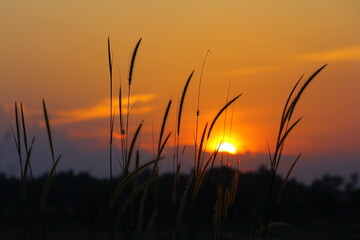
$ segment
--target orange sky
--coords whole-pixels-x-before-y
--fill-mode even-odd
[[[306,162],[306,154],[336,154],[351,153],[359,158],[360,126],[360,80],[360,14],[360,2],[355,0],[252,1],[225,0],[221,1],[198,0],[170,1],[79,1],[15,1],[5,0],[0,3],[0,28],[1,33],[0,56],[0,102],[9,117],[14,101],[23,101],[29,118],[38,119],[41,114],[41,100],[45,97],[54,128],[64,133],[70,142],[78,142],[85,138],[98,138],[99,142],[106,143],[109,93],[107,57],[107,36],[111,39],[114,64],[114,94],[116,98],[120,79],[125,86],[132,52],[138,38],[143,37],[136,63],[132,88],[133,101],[137,101],[131,117],[133,130],[141,120],[145,120],[142,139],[144,147],[151,146],[152,132],[159,128],[168,100],[174,100],[167,130],[174,131],[176,110],[183,87],[191,71],[196,70],[185,102],[182,140],[184,144],[192,144],[194,128],[198,86],[201,68],[206,52],[211,51],[207,57],[202,81],[200,126],[201,130],[206,121],[211,121],[217,112],[226,103],[228,88],[230,84],[229,98],[244,93],[235,104],[231,134],[232,140],[241,151],[267,152],[267,142],[273,147],[283,105],[294,83],[303,74],[307,77],[324,64],[329,63],[328,67],[316,78],[301,100],[296,116],[305,116],[289,140],[285,152],[292,154],[303,152]],[[224,118],[220,118],[214,137],[223,133]],[[5,118],[1,120],[2,129],[6,129],[10,120]],[[229,122],[232,107],[226,114]]]

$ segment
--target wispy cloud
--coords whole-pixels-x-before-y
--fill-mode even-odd
[[[62,124],[66,124],[97,119],[109,117],[109,105],[110,99],[108,98],[102,100],[98,103],[94,105],[83,108],[61,111],[55,111],[54,116],[51,122],[53,125]],[[148,103],[155,98],[155,94],[147,94],[145,95],[135,95],[131,97],[129,103],[131,110],[131,114],[140,114],[152,111],[154,107]],[[119,100],[113,97],[112,102],[114,111],[118,113],[119,105]],[[122,106],[125,112],[127,108],[127,98],[122,100]]]
[[[255,66],[253,67],[241,68],[234,70],[229,73],[232,75],[252,75],[267,72],[276,70],[278,68],[273,67],[261,66]]]
[[[311,53],[300,55],[300,59],[310,61],[323,61],[321,62],[328,61],[349,61],[360,60],[360,46],[352,46],[354,47],[350,47],[338,49],[334,49],[326,51]]]

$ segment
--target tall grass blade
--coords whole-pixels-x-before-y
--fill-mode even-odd
[[[291,166],[287,173],[287,174],[284,180],[280,190],[278,199],[279,201],[284,191],[290,175],[294,167],[300,158],[301,156],[301,152],[294,161]]]
[[[52,138],[50,125],[49,120],[49,119],[45,102],[44,98],[42,102],[43,104],[43,110],[46,126],[48,137],[49,143],[50,145],[51,155],[53,162],[54,164],[55,162],[54,150]]]
[[[138,167],[138,168],[126,176],[125,177],[125,178],[121,180],[117,187],[115,189],[112,196],[109,204],[112,209],[114,205],[117,200],[120,193],[129,182],[142,170],[158,161],[158,159],[155,159]]]
[[[58,164],[62,156],[63,155],[59,155],[59,156],[53,164],[50,173],[48,175],[43,188],[40,204],[40,209],[41,209],[43,213],[43,211],[45,204],[47,196],[52,179],[55,172],[56,167]]]
[[[204,139],[205,137],[208,124],[207,122],[206,124],[203,131],[199,146],[198,155],[196,159],[195,160],[195,179],[197,179],[197,177],[200,171],[201,159],[201,153],[204,151],[202,151],[204,143]]]
[[[27,153],[28,151],[28,146],[27,137],[27,133],[25,125],[25,120],[23,106],[21,102],[20,105],[20,111],[22,123],[23,136],[24,140],[23,138],[25,148],[26,150]]]
[[[143,122],[141,122],[138,127],[136,131],[130,146],[128,155],[127,160],[125,167],[125,174],[127,174],[129,170],[132,153],[135,145],[135,143],[140,132],[141,128],[143,124]]]
[[[209,139],[212,129],[218,118],[227,107],[228,107],[242,95],[243,94],[240,94],[234,98],[227,103],[217,114],[213,120],[211,124],[208,132],[207,139]]]
[[[158,208],[157,206],[154,210],[149,222],[147,229],[145,233],[145,238],[143,239],[148,240],[150,240],[151,239],[151,235],[152,231],[156,218],[156,217],[158,213]]]
[[[124,214],[126,210],[130,205],[133,201],[136,196],[143,190],[149,186],[149,185],[155,181],[156,177],[152,177],[150,178],[136,188],[127,198],[121,206],[118,212],[115,222],[116,224],[120,219],[120,217]]]
[[[160,152],[160,150],[162,143],[162,139],[165,128],[166,123],[170,109],[172,102],[171,100],[170,100],[167,106],[164,116],[162,123],[161,129],[160,132],[158,147],[158,152]]]
[[[290,120],[298,101],[305,90],[306,88],[315,77],[328,65],[326,64],[325,64],[310,76],[309,78],[304,84],[301,88],[291,104],[289,108],[288,114],[284,117]]]
[[[193,70],[188,79],[185,85],[182,93],[182,97],[181,97],[179,109],[178,116],[177,125],[178,123],[177,130],[177,134],[180,135],[181,119],[183,106],[187,90],[191,79],[194,73],[194,70]]]
[[[25,198],[26,191],[26,187],[27,173],[29,168],[31,167],[30,160],[32,152],[33,145],[35,141],[35,137],[34,136],[30,145],[30,148],[27,150],[27,154],[24,168],[24,172],[22,181],[23,187],[23,197]]]
[[[21,143],[20,126],[19,118],[18,114],[18,106],[16,101],[15,103],[15,112],[16,136],[13,131],[13,134],[19,158],[21,175],[21,179],[23,179],[23,174],[24,176],[23,169],[23,163],[22,156]]]
[[[296,83],[290,93],[286,101],[283,111],[281,119],[281,123],[280,126],[284,126],[286,121],[286,120],[285,116],[288,109],[288,106],[292,96],[296,89],[298,85],[302,79],[304,75],[302,75],[298,81]],[[282,132],[281,128],[279,132]]]

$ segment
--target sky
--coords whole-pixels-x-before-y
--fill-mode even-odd
[[[191,169],[196,123],[196,116],[200,79],[199,132],[211,121],[228,100],[238,95],[243,94],[218,120],[207,147],[214,149],[220,139],[225,139],[236,147],[238,154],[231,156],[241,170],[254,169],[267,162],[268,145],[273,152],[283,106],[294,84],[304,74],[304,80],[324,64],[329,64],[313,81],[300,100],[294,118],[304,117],[288,138],[284,151],[284,172],[298,154],[303,154],[292,175],[305,183],[326,173],[348,175],[360,171],[360,94],[360,41],[359,16],[360,2],[355,0],[251,1],[223,0],[147,1],[143,0],[131,1],[15,1],[5,0],[0,2],[0,106],[0,133],[2,137],[0,156],[0,172],[10,175],[20,175],[11,127],[14,123],[14,101],[24,104],[26,121],[30,136],[36,136],[34,162],[39,174],[48,170],[51,162],[42,109],[42,99],[46,100],[56,153],[63,153],[60,170],[89,171],[96,176],[103,177],[108,173],[109,143],[109,105],[110,99],[107,42],[109,36],[113,61],[113,102],[115,113],[118,117],[118,92],[121,83],[124,102],[128,93],[127,80],[132,53],[137,41],[142,38],[136,59],[130,95],[131,112],[129,123],[130,139],[140,122],[144,121],[138,146],[143,150],[144,159],[152,157],[154,146],[158,139],[162,120],[168,101],[173,100],[165,132],[172,134],[164,154],[169,157],[173,154],[176,118],[183,87],[190,74],[194,70],[185,100],[182,116],[180,144],[188,146],[182,161]],[[114,154],[119,154],[119,124],[116,116]],[[172,167],[168,161],[161,165],[166,170]]]

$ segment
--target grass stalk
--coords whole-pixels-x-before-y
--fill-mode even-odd
[[[270,223],[270,219],[272,208],[272,198],[274,189],[274,185],[275,179],[280,162],[285,141],[296,125],[300,122],[301,118],[300,118],[294,122],[291,122],[294,111],[299,101],[305,90],[313,80],[327,65],[327,64],[321,67],[310,76],[304,83],[299,90],[295,96],[294,94],[296,89],[297,89],[302,77],[298,80],[293,88],[290,93],[286,101],[281,118],[280,123],[278,135],[274,153],[270,159],[272,176],[271,181],[269,193],[269,197],[267,211],[265,220],[264,229],[262,232],[262,239],[267,239],[268,231],[268,227]],[[300,156],[294,161],[294,162],[288,172],[286,179],[286,182],[289,176]]]

